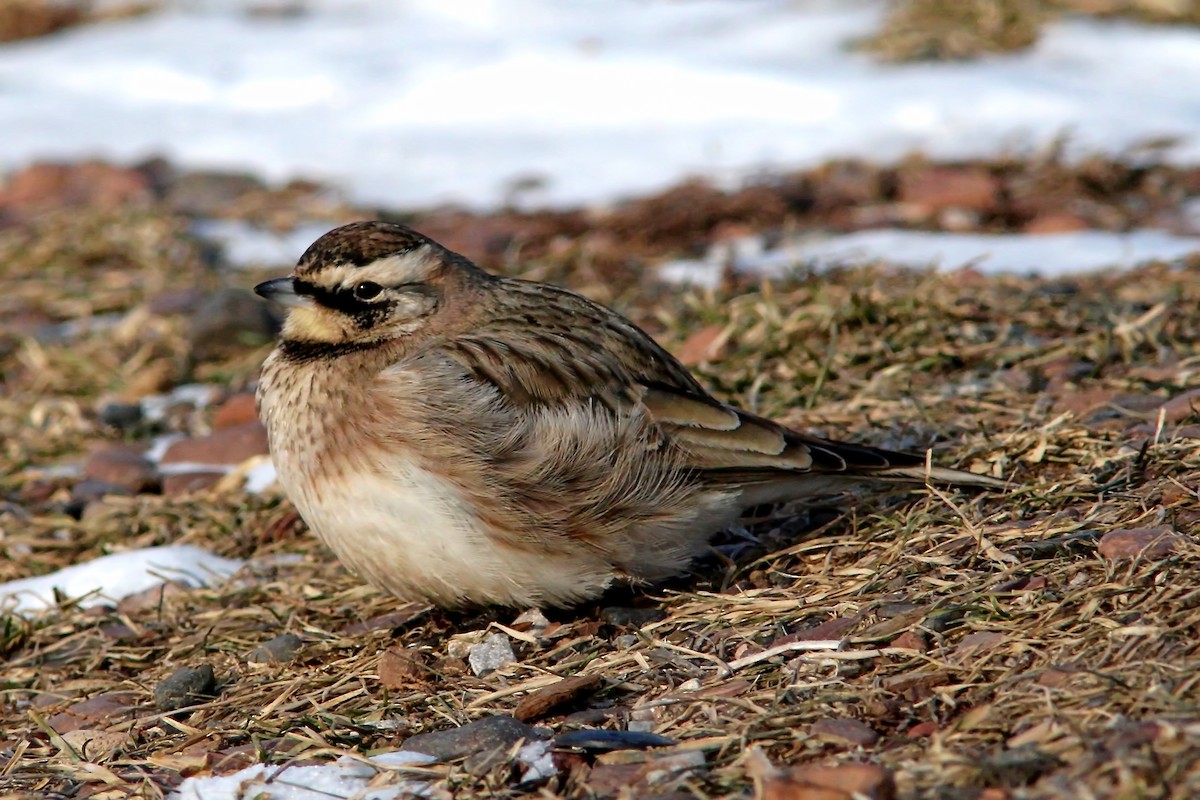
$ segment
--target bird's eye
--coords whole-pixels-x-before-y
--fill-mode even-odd
[[[373,282],[362,282],[353,288],[353,294],[356,299],[362,301],[367,301],[375,298],[383,291],[383,286]]]

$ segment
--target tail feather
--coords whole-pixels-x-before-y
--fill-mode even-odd
[[[1005,488],[1005,482],[982,474],[950,468],[922,465],[918,466],[906,466],[883,469],[871,476],[884,479],[914,481],[926,483],[946,484],[958,486],[972,486],[984,488],[999,489]]]

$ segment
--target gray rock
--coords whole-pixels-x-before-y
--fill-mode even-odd
[[[676,740],[655,733],[636,731],[620,731],[597,729],[570,731],[554,738],[555,748],[574,749],[599,752],[669,746],[676,744]]]
[[[255,648],[248,656],[248,661],[255,663],[284,663],[292,660],[303,645],[303,640],[300,636],[290,633],[285,633],[271,639]]]
[[[507,715],[496,715],[450,730],[420,734],[410,737],[401,745],[400,750],[424,753],[443,761],[454,760],[477,753],[489,753],[499,750],[507,750],[520,740],[531,742],[545,738],[533,728]]]
[[[506,665],[513,663],[517,660],[509,639],[506,635],[499,633],[491,633],[480,643],[471,646],[468,652],[468,662],[476,676],[483,676],[495,671]]]
[[[661,620],[666,617],[666,612],[657,607],[645,608],[613,607],[606,607],[601,610],[600,616],[603,621],[613,626],[622,627],[640,628],[644,626]]]
[[[211,699],[215,694],[216,684],[214,668],[210,665],[204,664],[198,667],[184,667],[177,670],[158,684],[155,688],[155,696],[156,706],[163,711],[173,711]]]
[[[279,327],[278,319],[267,305],[246,289],[226,288],[209,295],[196,310],[190,321],[188,335],[192,358],[197,361],[213,360],[244,351],[249,347],[265,344],[273,339]]]
[[[126,430],[132,428],[141,422],[144,417],[140,403],[111,402],[106,404],[99,410],[99,418],[104,424],[120,430]]]

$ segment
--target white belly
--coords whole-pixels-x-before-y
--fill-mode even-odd
[[[580,551],[577,556],[550,558],[543,554],[500,544],[486,531],[454,485],[409,461],[393,458],[386,473],[361,472],[319,485],[296,480],[295,471],[280,465],[280,480],[305,520],[350,569],[375,584],[405,598],[430,600],[441,604],[492,603],[521,606],[558,604],[597,593],[612,580],[612,567],[594,555]]]

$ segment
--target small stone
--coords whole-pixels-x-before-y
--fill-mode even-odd
[[[486,636],[483,641],[470,647],[468,651],[468,662],[473,672],[478,676],[482,677],[517,661],[509,637],[500,633],[491,633]]]
[[[489,752],[500,749],[508,750],[519,741],[531,742],[543,739],[534,728],[506,715],[495,715],[454,729],[414,735],[403,742],[399,750],[422,753],[443,761],[455,760],[479,752]]]
[[[0,208],[26,213],[44,209],[93,205],[108,208],[132,202],[144,202],[150,198],[150,188],[147,180],[137,171],[95,161],[75,164],[37,163],[11,175],[0,190]]]
[[[666,612],[657,607],[643,608],[613,607],[606,607],[601,610],[600,617],[604,622],[617,627],[623,627],[640,628],[666,618]]]
[[[514,709],[513,716],[519,720],[527,722],[544,716],[551,711],[574,702],[594,690],[601,682],[601,676],[597,674],[571,676],[541,689],[535,691],[523,698]]]
[[[677,356],[683,365],[694,366],[719,358],[728,342],[728,337],[723,335],[725,331],[725,326],[714,324],[702,327],[690,334],[678,350]]]
[[[110,402],[102,406],[99,412],[100,421],[104,424],[123,431],[130,429],[139,424],[143,418],[142,406],[138,403]]]
[[[178,290],[167,291],[150,298],[147,304],[147,309],[151,314],[159,316],[171,316],[189,313],[205,299],[205,295],[201,290],[193,288],[186,288]]]
[[[594,729],[573,731],[558,735],[554,740],[555,747],[562,748],[583,750],[591,752],[604,752],[633,749],[638,750],[654,747],[674,746],[677,742],[672,738],[649,732]]]
[[[219,217],[226,213],[230,207],[249,194],[262,192],[265,187],[261,180],[251,175],[210,171],[196,171],[170,177],[167,181],[165,203],[186,216],[197,217]]]
[[[214,360],[246,352],[249,348],[264,345],[273,339],[279,328],[278,322],[268,306],[247,290],[230,288],[218,291],[208,297],[196,309],[191,318],[187,334],[192,357],[199,362]]]
[[[925,721],[914,725],[907,730],[904,735],[910,739],[924,738],[930,736],[938,730],[938,724],[934,721]]]
[[[149,610],[159,610],[173,599],[186,595],[191,590],[186,584],[176,581],[166,581],[166,582],[127,596],[119,601],[117,608],[121,614],[132,617],[136,617]]]
[[[926,652],[928,649],[928,642],[926,634],[922,631],[910,630],[901,634],[892,641],[890,646],[896,648],[910,649],[919,652]]]
[[[71,489],[71,500],[73,504],[78,504],[80,508],[96,501],[108,495],[117,495],[130,496],[134,494],[129,488],[98,480],[86,479],[74,485]]]
[[[212,425],[214,430],[221,430],[259,421],[257,412],[255,394],[246,392],[233,395],[222,404],[215,412]]]
[[[1124,559],[1143,558],[1155,559],[1164,557],[1175,551],[1183,538],[1168,526],[1149,528],[1120,529],[1111,531],[1103,536],[1096,547],[1101,555],[1111,561]]]
[[[1176,395],[1160,406],[1159,412],[1151,412],[1156,423],[1160,412],[1166,423],[1175,423],[1191,418],[1200,419],[1200,389],[1194,389]]]
[[[969,167],[944,167],[932,166],[903,169],[898,176],[898,195],[900,202],[918,207],[925,214],[937,213],[949,208],[961,208],[983,212],[991,209],[997,201],[999,185],[997,179],[983,168]]]
[[[113,446],[98,451],[91,456],[84,465],[84,477],[124,488],[133,493],[139,493],[158,490],[161,485],[161,479],[156,466],[135,449],[125,446]]]
[[[100,728],[111,725],[132,715],[138,701],[136,693],[125,691],[113,691],[98,694],[72,705],[62,712],[52,715],[47,721],[48,725],[60,734],[73,730]]]
[[[1065,233],[1087,230],[1092,227],[1086,219],[1077,214],[1067,211],[1047,211],[1036,215],[1022,226],[1022,231],[1027,234],[1039,235]]]
[[[1073,672],[1054,668],[1046,668],[1037,679],[1037,684],[1050,688],[1061,688],[1070,683],[1074,676]]]
[[[757,800],[895,800],[896,786],[894,776],[889,770],[875,764],[840,764],[831,766],[810,764],[784,770],[774,766],[760,750],[752,747],[747,756],[747,769],[758,787]]]
[[[247,660],[252,663],[286,663],[294,658],[304,643],[300,636],[290,633],[284,633],[273,638],[255,648],[249,655]]]
[[[378,669],[379,680],[384,686],[395,689],[404,688],[421,683],[428,672],[423,654],[414,648],[392,648],[382,654]]]
[[[874,745],[879,740],[879,735],[869,726],[859,720],[826,718],[817,721],[810,726],[810,736],[828,741],[866,747]]]
[[[173,497],[203,491],[215,485],[225,477],[225,472],[205,470],[198,470],[175,473],[169,473],[163,477],[162,492],[164,496]]]
[[[915,703],[924,700],[932,695],[932,689],[938,686],[944,685],[950,681],[950,673],[939,671],[910,671],[885,677],[880,682],[881,688],[887,691],[896,693]]]
[[[168,448],[162,459],[164,465],[179,463],[210,465],[225,465],[238,464],[254,456],[266,454],[268,450],[266,430],[259,421],[255,421],[217,431],[207,436],[177,441]]]
[[[173,711],[211,699],[215,694],[216,684],[215,673],[211,665],[205,664],[198,667],[182,667],[160,682],[155,688],[155,696],[156,706],[163,711]]]
[[[981,631],[969,634],[963,638],[954,651],[955,655],[961,657],[989,651],[1005,641],[1006,637],[1002,633]]]

